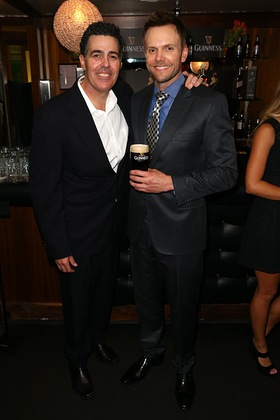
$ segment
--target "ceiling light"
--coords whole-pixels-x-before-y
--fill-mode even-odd
[[[102,21],[103,19],[97,7],[87,0],[66,0],[61,4],[54,17],[53,28],[54,26],[54,32],[59,42],[70,51],[77,53],[80,51],[80,43],[83,33],[91,23],[98,21]]]

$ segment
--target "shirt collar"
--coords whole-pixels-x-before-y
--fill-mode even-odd
[[[164,92],[168,93],[172,98],[175,98],[179,91],[182,85],[185,81],[185,78],[183,74],[181,74],[178,79],[165,89],[164,88]],[[154,96],[159,90],[154,84]]]
[[[102,111],[96,108],[92,103],[88,96],[85,92],[81,86],[81,83],[85,76],[81,76],[78,80],[78,86],[81,93],[86,102],[87,105],[92,115],[93,113],[100,114],[107,114],[113,110],[117,103],[117,98],[113,91],[114,90],[110,90],[107,97],[106,102],[106,111]]]

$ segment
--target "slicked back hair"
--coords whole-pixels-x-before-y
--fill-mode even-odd
[[[93,35],[99,36],[100,35],[109,36],[114,37],[117,41],[119,46],[119,50],[120,58],[122,57],[122,54],[124,43],[119,27],[111,23],[100,21],[92,23],[88,26],[83,35],[80,44],[80,52],[85,58],[88,51],[88,44],[89,38]]]
[[[177,17],[174,15],[164,12],[157,11],[150,15],[150,16],[148,20],[144,25],[143,31],[142,34],[142,39],[145,45],[145,37],[147,32],[149,28],[156,27],[158,27],[168,25],[174,25],[179,36],[181,40],[182,49],[186,43],[187,35],[187,30],[185,26],[181,20]]]

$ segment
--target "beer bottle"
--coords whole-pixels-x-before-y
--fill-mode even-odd
[[[236,125],[237,117],[237,113],[235,113],[231,118],[232,123],[232,127],[234,138],[236,137]]]
[[[243,37],[239,36],[236,48],[236,57],[238,58],[242,58],[243,54],[243,49],[242,38]]]
[[[243,79],[242,72],[243,68],[239,66],[238,73],[236,76],[235,83],[235,93],[234,95],[236,99],[242,99],[243,97]]]
[[[237,120],[236,129],[236,136],[238,139],[242,139],[244,136],[244,115],[241,111]]]
[[[193,41],[191,36],[189,37],[188,48],[188,57],[189,59],[193,58]]]
[[[245,46],[245,58],[250,58],[250,52],[251,48],[250,35],[248,34],[246,39]]]
[[[259,35],[257,35],[256,38],[254,45],[253,57],[255,58],[259,58],[260,52],[260,46]]]
[[[249,138],[251,134],[252,130],[252,124],[251,119],[248,119],[247,128],[247,138]]]

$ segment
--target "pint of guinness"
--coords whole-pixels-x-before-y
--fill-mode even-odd
[[[150,157],[149,156],[149,145],[145,144],[131,144],[130,149],[131,169],[136,169],[146,171],[148,170]]]

